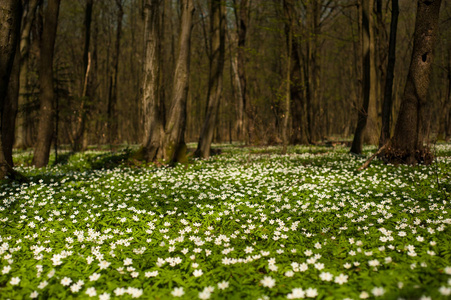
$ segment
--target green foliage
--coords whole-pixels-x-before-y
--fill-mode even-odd
[[[413,167],[386,165],[376,159],[363,173],[355,171],[366,159],[349,155],[345,147],[289,147],[287,155],[279,155],[279,147],[253,148],[225,145],[219,145],[223,153],[202,161],[191,157],[188,163],[160,167],[131,164],[137,153],[129,148],[115,152],[95,151],[74,154],[67,152],[56,166],[38,170],[28,166],[30,152],[15,153],[16,170],[27,176],[28,182],[5,182],[0,184],[0,299],[23,299],[35,296],[40,299],[87,299],[95,293],[95,298],[115,298],[172,299],[183,288],[182,299],[200,298],[225,299],[295,299],[297,294],[318,299],[372,298],[387,299],[420,299],[424,295],[436,299],[446,299],[451,292],[451,218],[449,174],[451,170],[450,145],[438,145],[436,151],[437,159],[433,165]],[[369,147],[364,152],[367,156],[376,149]]]

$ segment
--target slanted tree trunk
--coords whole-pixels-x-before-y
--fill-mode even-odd
[[[21,2],[16,0],[0,0],[0,80],[0,180],[5,178],[9,174],[13,173],[12,165],[6,160],[3,143],[3,120],[5,116],[5,111],[6,97],[11,73],[18,42],[18,38],[20,34],[21,12],[22,11]],[[14,128],[9,128],[9,130],[14,130]]]
[[[184,162],[186,155],[186,145],[184,139],[186,124],[186,108],[189,85],[191,36],[193,21],[194,7],[193,0],[181,0],[181,6],[182,14],[180,28],[178,53],[173,83],[173,89],[171,106],[167,123],[165,128],[164,149],[164,160],[169,163],[180,162]]]
[[[385,87],[384,90],[384,98],[382,112],[382,124],[381,133],[379,141],[379,147],[383,147],[390,138],[390,119],[393,100],[392,101],[393,91],[394,69],[395,65],[396,55],[396,45],[397,27],[399,11],[399,7],[398,0],[392,0],[392,10],[390,32],[388,58]]]
[[[211,10],[210,14],[211,18],[210,23],[211,47],[210,73],[207,97],[207,106],[205,119],[199,139],[198,146],[195,154],[197,157],[208,158],[210,155],[211,145],[213,138],[215,128],[217,125],[219,105],[222,92],[223,80],[223,74],[225,51],[225,27],[226,23],[225,12],[225,4],[218,0],[211,0]]]
[[[60,0],[49,0],[44,15],[44,23],[40,51],[39,72],[40,94],[40,106],[39,115],[38,134],[32,163],[38,168],[44,167],[48,164],[51,144],[54,132],[54,107],[55,97],[53,83],[53,62],[54,50],[57,28]]]
[[[81,99],[80,108],[78,112],[78,118],[76,124],[76,130],[72,147],[74,151],[79,151],[83,149],[83,143],[85,132],[86,123],[87,115],[89,108],[89,103],[91,99],[92,95],[90,93],[93,89],[87,86],[91,82],[89,78],[91,69],[91,59],[89,50],[90,46],[91,27],[92,19],[92,12],[93,8],[94,0],[86,0],[85,16],[84,21],[84,39],[83,62],[83,72],[84,76],[83,85],[81,93]]]
[[[351,153],[360,154],[362,153],[364,134],[368,119],[370,104],[371,101],[375,101],[375,99],[371,99],[373,95],[371,86],[374,82],[372,79],[372,66],[374,69],[374,64],[370,61],[374,61],[371,56],[373,54],[371,50],[372,28],[370,20],[373,7],[373,0],[363,0],[360,7],[359,7],[361,15],[362,29],[361,43],[362,47],[362,77],[363,77],[362,81],[363,85],[362,90],[362,95],[363,101],[362,105],[358,110],[358,119],[353,141],[350,151]]]
[[[434,57],[433,53],[438,33],[438,23],[441,0],[418,0],[414,36],[413,51],[405,88],[395,129],[394,135],[391,140],[391,145],[384,155],[389,161],[408,164],[426,163],[424,164],[432,163],[432,156],[428,150],[423,148],[423,138],[421,133],[423,118],[424,108],[427,103],[427,98],[430,81],[430,76]]]
[[[161,0],[147,0],[145,7],[145,29],[144,34],[145,38],[144,42],[145,46],[144,68],[143,72],[144,74],[142,92],[143,118],[143,153],[146,161],[154,161],[161,158],[163,154],[162,143],[164,136],[164,113],[163,106],[161,102],[160,84],[161,80],[160,52],[161,46],[160,11],[160,4]]]

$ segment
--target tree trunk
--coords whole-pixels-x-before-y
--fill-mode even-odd
[[[181,0],[182,13],[179,40],[179,46],[173,83],[173,90],[171,106],[167,124],[165,128],[164,149],[164,160],[170,163],[186,161],[186,147],[184,138],[186,123],[186,106],[189,86],[191,35],[193,23],[194,5],[192,0]]]
[[[448,142],[451,138],[451,48],[450,46],[448,49],[448,93],[447,97],[448,105],[448,114],[445,131],[445,140]],[[448,41],[449,45],[451,46],[451,41]]]
[[[382,113],[382,124],[381,133],[379,141],[379,147],[383,147],[390,138],[390,119],[393,100],[392,101],[393,91],[394,69],[395,65],[396,55],[396,47],[397,25],[398,21],[399,9],[398,0],[392,0],[392,10],[390,30],[390,34],[388,59],[386,75],[386,79],[384,91],[384,99]]]
[[[145,8],[145,42],[144,40],[145,47],[144,70],[142,102],[143,108],[143,142],[144,158],[148,161],[154,161],[162,157],[162,142],[164,135],[164,111],[162,110],[160,89],[161,75],[160,57],[161,41],[162,36],[160,26],[160,0],[147,0]]]
[[[4,123],[6,98],[8,89],[9,82],[17,47],[18,39],[20,34],[21,12],[22,11],[21,2],[16,0],[0,0],[0,11],[2,12],[0,15],[0,180],[5,178],[9,174],[13,173],[12,166],[6,159],[4,149],[3,142]],[[13,128],[9,128],[9,130],[14,130]]]
[[[44,15],[44,23],[40,51],[39,72],[40,94],[40,105],[38,131],[37,142],[35,148],[33,160],[32,164],[39,168],[43,167],[48,164],[51,144],[54,132],[54,105],[55,97],[53,83],[53,64],[54,48],[56,36],[59,10],[61,0],[49,0]]]
[[[110,144],[117,142],[118,126],[117,104],[118,98],[118,88],[117,84],[120,49],[120,44],[122,32],[122,22],[124,14],[123,5],[123,0],[116,0],[117,10],[117,21],[116,33],[115,50],[113,58],[113,74],[110,75],[109,90],[109,96],[107,109],[108,135],[108,141]]]
[[[373,95],[373,90],[371,86],[375,82],[372,79],[372,66],[374,69],[374,61],[371,56],[373,54],[371,50],[372,29],[370,20],[373,6],[373,0],[363,0],[359,8],[361,13],[362,29],[361,46],[362,44],[362,77],[363,77],[362,81],[363,85],[362,89],[362,93],[363,102],[358,111],[358,119],[353,141],[350,151],[351,153],[360,154],[362,153],[363,142],[364,138],[364,133],[367,123],[369,114],[370,102],[376,99],[371,99]]]
[[[282,124],[282,141],[283,143],[282,154],[286,154],[289,140],[288,127],[288,122],[290,117],[291,99],[291,68],[293,37],[293,17],[291,13],[294,9],[293,1],[288,0],[283,0],[283,6],[285,22],[285,31],[287,47],[286,68],[286,88],[285,103],[281,106],[283,106],[283,110],[282,115],[283,119]]]
[[[22,18],[22,23],[19,52],[20,58],[20,64],[17,72],[20,74],[14,75],[19,77],[17,91],[18,112],[16,121],[15,142],[16,147],[25,149],[31,146],[31,139],[28,133],[27,126],[27,113],[24,109],[26,104],[27,82],[27,76],[28,70],[27,66],[30,48],[30,36],[32,25],[35,19],[35,15],[39,0],[32,0],[27,2],[24,8],[24,12]]]
[[[211,144],[213,139],[214,131],[217,123],[220,99],[221,98],[223,82],[223,74],[225,51],[225,27],[226,23],[225,6],[220,0],[211,0],[210,26],[211,46],[210,74],[207,98],[207,106],[205,119],[199,139],[198,146],[195,154],[197,157],[208,158],[210,155]]]
[[[424,108],[427,102],[427,97],[433,60],[434,58],[433,53],[438,33],[438,23],[441,0],[419,0],[418,2],[414,36],[413,51],[405,88],[398,117],[395,128],[394,136],[391,140],[391,146],[387,153],[389,160],[408,164],[427,163],[432,163],[432,157],[428,151],[424,150],[423,145],[423,138],[421,133],[423,118]]]
[[[243,125],[243,131],[242,133],[246,144],[250,143],[250,113],[249,104],[247,100],[247,85],[245,68],[246,60],[246,39],[248,22],[249,0],[241,0],[239,4],[239,14],[236,14],[237,27],[238,35],[238,44],[237,67],[238,75],[240,83],[241,98],[238,107],[239,109],[243,109],[243,113],[240,113],[240,116],[244,119],[240,120]],[[235,12],[237,9],[236,0],[234,1],[235,7]]]
[[[85,16],[84,23],[84,39],[83,62],[83,72],[84,76],[83,85],[81,93],[81,99],[80,108],[78,112],[78,118],[76,124],[76,130],[73,145],[72,147],[74,151],[78,151],[82,150],[84,145],[83,141],[84,139],[87,115],[89,108],[89,103],[91,100],[92,95],[90,93],[93,89],[87,86],[91,82],[89,78],[90,74],[91,64],[91,59],[89,50],[90,46],[91,27],[92,19],[92,12],[93,8],[94,0],[86,0]]]

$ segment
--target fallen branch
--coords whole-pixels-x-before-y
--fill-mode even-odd
[[[361,171],[367,168],[369,168],[368,167],[373,159],[377,156],[387,147],[388,143],[386,143],[386,144],[381,147],[380,147],[378,151],[368,158],[364,164],[358,168],[358,171]]]

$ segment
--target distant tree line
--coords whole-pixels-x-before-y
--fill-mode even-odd
[[[186,159],[186,142],[198,142],[194,155],[205,158],[211,154],[211,143],[239,141],[247,145],[281,144],[284,152],[289,144],[313,144],[329,139],[339,140],[353,137],[351,152],[361,153],[363,143],[386,145],[387,156],[402,158],[405,162],[414,163],[424,159],[423,142],[427,139],[451,139],[451,5],[448,1],[372,0],[82,0],[74,1],[47,0],[1,0],[0,55],[1,143],[0,160],[4,174],[13,166],[12,148],[34,148],[33,164],[38,167],[47,166],[52,145],[70,145],[73,151],[84,151],[89,145],[114,144],[142,144],[141,153],[146,160],[182,161]]]

